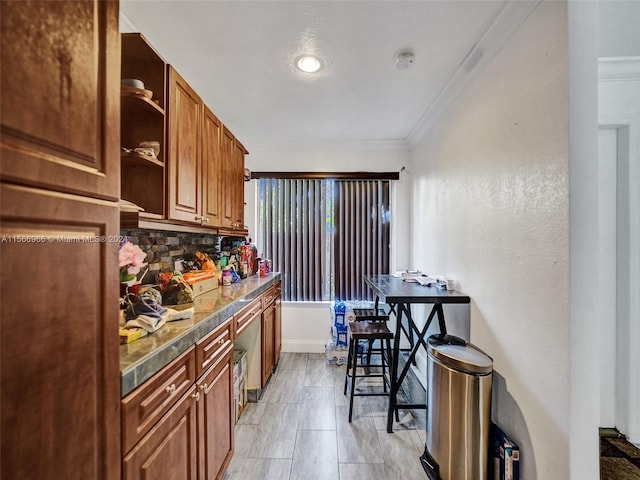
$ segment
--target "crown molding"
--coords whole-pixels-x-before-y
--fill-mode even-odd
[[[272,150],[281,151],[303,151],[311,149],[315,150],[332,151],[406,151],[406,140],[396,139],[383,140],[373,139],[371,140],[315,140],[303,141],[293,140],[289,141],[285,140],[277,141],[247,140],[247,143],[251,145],[252,151]]]
[[[599,81],[636,81],[640,80],[640,57],[602,57],[598,59],[598,77]]]
[[[510,0],[505,3],[485,32],[465,57],[443,89],[433,102],[422,115],[405,141],[409,149],[413,149],[424,137],[438,119],[447,110],[457,97],[495,55],[524,21],[543,0],[516,1]]]

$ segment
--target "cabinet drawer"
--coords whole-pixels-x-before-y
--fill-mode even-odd
[[[124,453],[129,451],[160,419],[195,382],[195,349],[191,348],[173,361],[150,379],[122,400],[123,444]]]
[[[262,297],[259,297],[251,302],[236,314],[235,313],[234,318],[236,337],[242,333],[250,324],[255,317],[261,313],[262,309]]]
[[[263,304],[264,308],[267,308],[272,302],[274,298],[275,294],[275,286],[274,286],[270,288],[262,295],[263,300]]]
[[[197,378],[227,353],[233,349],[232,334],[233,321],[232,316],[196,343],[196,378]]]

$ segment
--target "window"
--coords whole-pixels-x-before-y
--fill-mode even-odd
[[[375,180],[292,178],[259,178],[258,244],[263,255],[271,260],[273,270],[281,272],[283,300],[292,301],[355,300],[372,300],[372,294],[362,280],[363,274],[389,273],[390,208],[389,180]]]

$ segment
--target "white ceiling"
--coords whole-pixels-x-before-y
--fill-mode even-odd
[[[447,1],[162,1],[121,0],[121,30],[142,32],[167,62],[175,66],[220,119],[250,148],[251,143],[389,141],[404,141],[427,120],[438,97],[459,73],[464,60],[505,9],[506,0]],[[323,59],[325,66],[317,76],[295,71],[292,61],[302,53],[315,53]],[[394,56],[405,48],[415,51],[415,62],[412,68],[402,71],[395,68]]]

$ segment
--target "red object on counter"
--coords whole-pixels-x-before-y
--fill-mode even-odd
[[[270,272],[270,261],[265,259],[259,261],[259,276],[267,276]]]
[[[200,281],[207,279],[212,278],[218,274],[215,270],[201,270],[199,271],[191,271],[183,273],[183,278],[187,284],[192,285]]]

